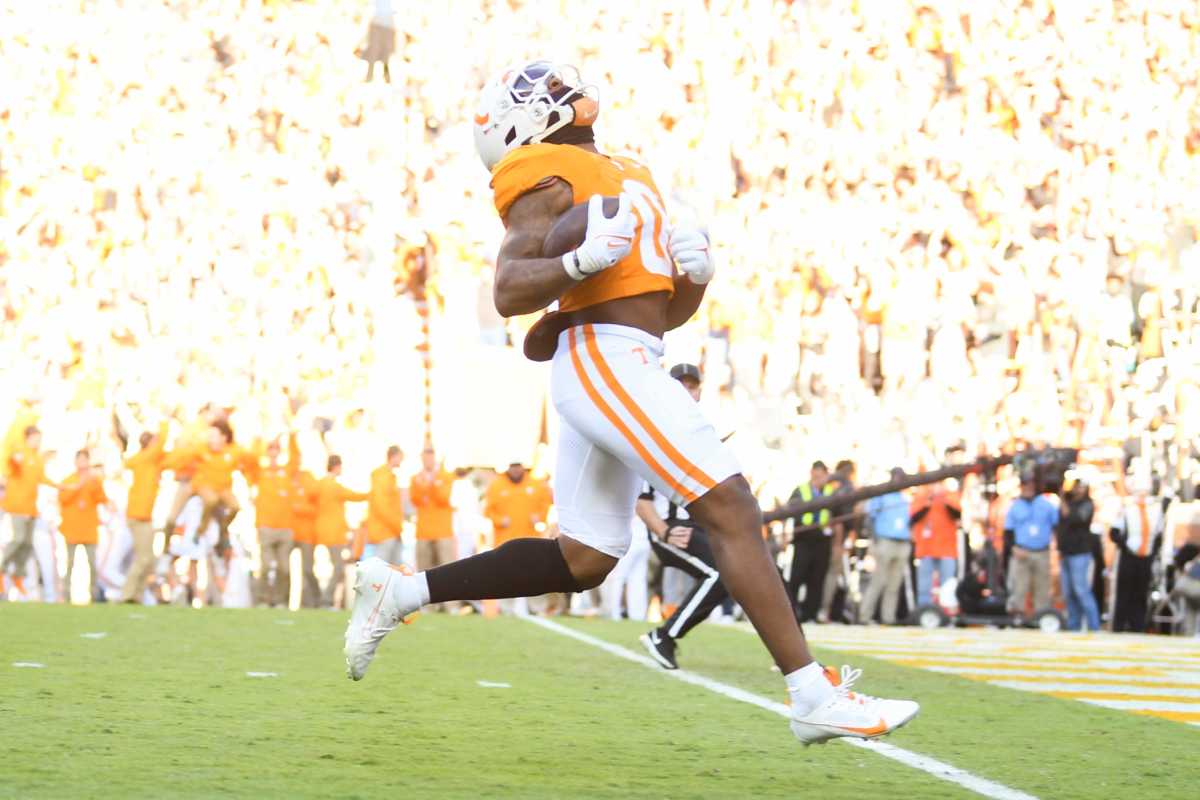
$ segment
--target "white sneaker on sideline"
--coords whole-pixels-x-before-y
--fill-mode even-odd
[[[834,738],[846,737],[864,739],[880,738],[910,722],[919,713],[920,705],[911,701],[881,699],[857,693],[849,689],[861,674],[861,670],[843,666],[840,675],[831,668],[825,667],[826,675],[835,688],[834,695],[826,702],[802,716],[793,712],[790,726],[796,737],[806,745],[824,742]]]
[[[412,574],[411,570],[401,565],[395,566],[375,557],[357,563],[355,587],[356,596],[351,617],[346,630],[344,651],[348,677],[356,681],[361,680],[370,664],[382,639],[398,625],[407,622],[404,618],[409,612],[401,609],[389,589],[393,581]]]

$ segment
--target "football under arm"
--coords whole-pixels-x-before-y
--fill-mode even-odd
[[[498,313],[505,317],[536,312],[547,307],[577,282],[563,268],[562,258],[542,258],[542,248],[545,237],[559,217],[572,207],[573,193],[569,185],[559,179],[547,185],[524,194],[510,206],[505,221],[506,233],[499,252],[494,290],[494,301]]]

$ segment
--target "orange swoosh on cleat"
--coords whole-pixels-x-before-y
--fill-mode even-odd
[[[489,119],[489,114],[483,114],[474,116],[474,121],[476,125],[482,126],[486,125]]]
[[[877,736],[885,733],[889,730],[886,722],[881,718],[878,723],[874,726],[863,728],[859,728],[848,726],[838,726],[843,730],[853,733],[865,736]]]

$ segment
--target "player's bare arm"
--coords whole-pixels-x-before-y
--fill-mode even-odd
[[[681,274],[674,277],[674,293],[667,307],[666,330],[673,330],[680,327],[690,320],[700,307],[707,289],[707,284],[697,284],[691,281],[689,277]]]
[[[546,307],[559,298],[576,280],[566,272],[561,258],[542,258],[543,244],[547,234],[558,218],[572,206],[573,194],[570,185],[553,178],[546,186],[527,193],[513,203],[505,220],[506,233],[499,252],[494,292],[494,300],[498,313],[505,317],[536,312]]]

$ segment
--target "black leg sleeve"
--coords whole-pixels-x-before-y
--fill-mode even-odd
[[[493,550],[431,569],[425,572],[430,595],[430,603],[464,600],[497,599],[535,596],[555,592],[576,592],[581,590],[562,555],[558,542],[550,539],[520,538],[512,540]]]

